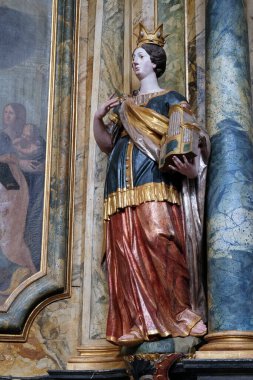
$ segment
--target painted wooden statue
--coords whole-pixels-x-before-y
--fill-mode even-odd
[[[196,157],[187,159],[186,155],[172,155],[172,160],[165,171],[159,170],[161,144],[168,132],[170,111],[176,104],[181,110],[188,109],[191,114],[186,98],[176,91],[161,89],[157,79],[165,72],[166,58],[162,26],[158,27],[154,33],[150,33],[140,24],[137,46],[132,55],[132,67],[140,83],[139,89],[133,96],[112,97],[103,103],[95,113],[94,122],[94,133],[96,141],[101,150],[109,155],[109,159],[105,185],[104,214],[106,229],[106,260],[108,269],[109,291],[110,302],[106,336],[108,341],[121,345],[135,345],[146,341],[168,337],[202,336],[206,333],[205,316],[205,298],[201,278],[201,244],[206,166],[209,152],[209,140],[204,130],[199,129],[199,143]],[[105,124],[103,118],[108,114],[112,123],[111,127]]]

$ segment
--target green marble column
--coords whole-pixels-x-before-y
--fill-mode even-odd
[[[207,127],[211,137],[212,149],[209,170],[207,205],[208,278],[208,305],[209,311],[207,345],[202,348],[208,351],[219,351],[218,357],[222,357],[220,351],[242,351],[247,350],[247,355],[252,355],[248,352],[253,349],[253,314],[253,169],[252,120],[247,24],[244,0],[208,0],[207,5],[207,23],[206,27],[207,45],[207,86],[206,90],[207,122]]]

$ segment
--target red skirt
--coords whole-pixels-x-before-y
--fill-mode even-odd
[[[133,329],[139,329],[146,341],[157,335],[162,337],[171,336],[187,336],[192,328],[202,318],[191,310],[189,288],[189,275],[186,261],[184,231],[181,210],[180,206],[170,204],[166,202],[157,202],[147,202],[135,207],[128,207],[114,215],[106,223],[106,257],[108,270],[109,290],[109,307],[106,336],[109,341],[115,342],[123,335],[127,334]]]

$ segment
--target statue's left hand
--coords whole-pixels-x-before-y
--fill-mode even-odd
[[[181,161],[178,157],[174,156],[172,157],[174,165],[169,165],[170,169],[171,169],[178,172],[183,175],[191,179],[197,177],[198,171],[195,158],[194,160],[193,158],[193,162],[191,162],[185,157],[187,156],[183,156],[183,161]]]

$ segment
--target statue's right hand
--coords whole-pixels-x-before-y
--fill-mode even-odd
[[[95,114],[94,117],[101,120],[105,117],[108,112],[115,107],[120,104],[120,101],[118,97],[117,96],[116,98],[114,93],[109,99],[102,104],[100,105]]]

